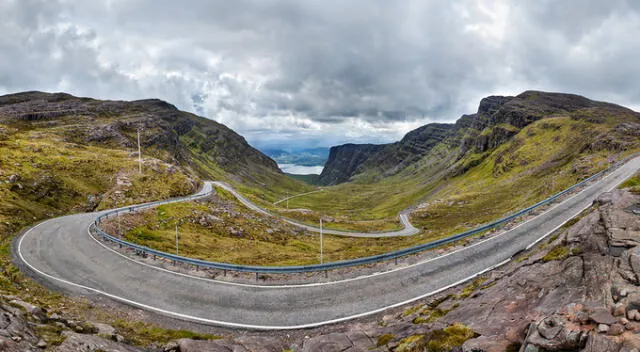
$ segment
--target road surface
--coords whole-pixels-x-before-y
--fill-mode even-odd
[[[630,161],[607,176],[543,213],[504,233],[461,249],[427,261],[385,272],[341,281],[293,286],[266,286],[226,283],[213,280],[193,278],[137,263],[108,249],[88,235],[87,228],[99,213],[74,215],[53,219],[37,225],[15,241],[13,250],[18,264],[31,275],[41,278],[62,289],[82,294],[100,294],[131,305],[182,319],[223,326],[253,329],[293,329],[317,326],[373,314],[395,306],[403,305],[461,283],[508,261],[512,256],[548,235],[589,206],[598,195],[614,188],[640,168],[640,157]]]

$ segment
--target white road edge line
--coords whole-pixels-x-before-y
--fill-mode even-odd
[[[262,285],[238,283],[205,278],[177,272],[152,265],[136,260],[120,253],[114,249],[107,246],[94,237],[90,232],[90,224],[87,230],[89,236],[95,241],[108,250],[128,260],[141,265],[179,276],[193,278],[198,280],[205,281],[233,286],[266,289],[293,288],[315,287],[342,283],[360,280],[393,273],[399,271],[408,269],[416,266],[425,264],[474,247],[508,234],[513,231],[529,222],[534,220],[553,210],[565,202],[561,202],[548,209],[534,217],[523,222],[517,225],[511,229],[485,239],[468,246],[460,248],[451,252],[408,265],[388,270],[347,279],[324,282],[304,284],[282,285]],[[528,250],[544,238],[550,234],[549,233],[534,242],[524,249]],[[593,185],[590,185],[567,199],[565,201],[577,196]],[[579,212],[571,217],[572,218],[576,216],[590,206],[590,204]],[[612,174],[608,174],[599,181],[603,181]]]
[[[472,279],[509,262],[511,258],[483,270],[466,278],[441,288],[408,300],[374,310],[340,318],[314,323],[300,325],[286,326],[268,326],[247,324],[227,322],[203,318],[175,312],[155,307],[112,294],[50,275],[39,270],[25,260],[21,250],[22,240],[32,230],[29,230],[20,240],[18,244],[18,254],[20,258],[30,269],[43,276],[56,281],[72,286],[100,294],[115,300],[162,314],[187,320],[226,327],[260,330],[287,330],[311,328],[329,324],[337,323],[354,319],[374,314],[393,308],[407,304],[412,302],[438,293]],[[49,221],[46,221],[32,228],[33,230]]]
[[[466,278],[441,288],[419,296],[400,302],[370,311],[349,316],[325,321],[307,324],[290,326],[266,326],[227,322],[197,317],[170,311],[163,309],[154,307],[115,295],[93,288],[61,279],[45,273],[39,270],[25,260],[21,250],[23,240],[32,230],[54,219],[52,219],[41,223],[28,230],[20,239],[18,243],[18,254],[21,260],[30,268],[34,271],[47,278],[103,295],[113,299],[119,301],[163,314],[192,321],[227,327],[261,330],[287,330],[311,328],[329,324],[337,323],[354,319],[378,313],[386,310],[404,305],[429,296],[433,295],[470,280],[489,271],[508,263],[514,258],[512,257],[502,262],[480,271]],[[543,235],[542,238],[547,236],[569,221],[571,217],[552,230]],[[619,185],[617,184],[609,189],[611,190]],[[609,177],[612,173],[604,177]],[[584,192],[588,187],[580,192]]]

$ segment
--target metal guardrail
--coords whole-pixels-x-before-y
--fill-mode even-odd
[[[148,254],[153,255],[174,261],[201,267],[240,272],[263,273],[296,273],[325,271],[342,268],[376,263],[417,253],[466,238],[501,225],[526,214],[535,209],[548,204],[560,197],[611,171],[616,169],[627,161],[640,155],[640,153],[636,153],[572,186],[535,204],[506,217],[467,231],[442,239],[416,246],[377,255],[349,260],[318,264],[298,266],[253,266],[214,262],[184,257],[160,251],[147,247],[134,244],[111,235],[103,231],[99,226],[100,222],[104,219],[122,212],[131,212],[142,209],[153,207],[157,205],[186,201],[201,198],[208,196],[211,192],[170,200],[160,201],[122,208],[110,211],[98,217],[92,226],[99,236],[123,246]]]

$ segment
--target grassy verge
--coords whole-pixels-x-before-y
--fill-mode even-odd
[[[187,203],[168,204],[136,214],[127,214],[120,217],[120,221],[125,237],[128,241],[170,253],[175,253],[175,225],[177,221],[181,222],[179,229],[179,255],[206,260],[251,265],[298,265],[319,263],[320,243],[319,234],[303,231],[274,218],[253,214],[246,214],[236,208],[229,208],[229,203],[234,203],[225,192],[219,192],[218,196],[207,202],[203,201]],[[382,238],[378,239],[353,238],[325,235],[323,248],[325,261],[335,261],[368,256],[402,248],[411,243],[413,239]],[[102,225],[110,233],[118,233],[117,219],[110,219]]]
[[[86,299],[69,297],[51,291],[25,276],[11,261],[11,242],[19,231],[41,220],[70,213],[135,203],[188,194],[194,191],[195,185],[182,169],[169,166],[155,159],[148,159],[143,173],[139,175],[136,160],[126,151],[79,144],[67,141],[64,129],[53,129],[47,132],[4,126],[0,126],[4,132],[0,142],[0,294],[12,295],[69,319],[80,320],[91,318],[117,327],[119,333],[131,342],[143,345],[176,337],[216,338],[210,335],[199,335],[188,332],[163,329],[154,325],[137,322],[118,310],[105,310],[96,307]],[[36,333],[52,345],[62,343],[61,328],[53,325],[37,326]]]
[[[627,180],[619,186],[620,189],[624,189],[628,188],[631,192],[638,193],[640,193],[640,172],[634,175],[634,176]]]

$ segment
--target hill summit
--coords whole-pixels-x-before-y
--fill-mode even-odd
[[[407,133],[403,139],[394,143],[378,145],[366,144],[348,144],[332,147],[328,160],[318,182],[324,185],[332,185],[355,180],[366,183],[371,183],[390,176],[400,174],[411,166],[415,166],[428,155],[437,151],[446,162],[442,171],[452,175],[461,174],[478,163],[492,151],[513,138],[524,128],[537,121],[557,117],[568,116],[572,119],[583,121],[586,127],[604,124],[608,118],[619,116],[620,126],[616,125],[612,133],[593,135],[589,133],[592,129],[576,130],[575,134],[584,133],[582,149],[595,151],[605,149],[613,151],[621,151],[630,148],[637,140],[640,129],[640,115],[627,108],[609,103],[594,101],[578,95],[535,91],[527,91],[516,96],[490,96],[482,99],[476,113],[462,116],[454,123],[431,123]],[[457,163],[474,154],[481,155],[470,163],[461,165]]]

